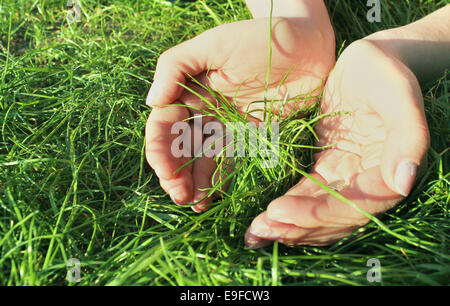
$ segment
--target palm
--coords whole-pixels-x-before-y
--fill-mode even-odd
[[[252,115],[261,119],[261,113],[255,112],[256,109],[263,109],[262,103],[254,103],[265,98],[279,100],[290,99],[300,95],[312,95],[320,93],[320,86],[334,63],[334,43],[332,39],[322,40],[317,36],[325,36],[332,37],[333,33],[320,33],[319,29],[314,30],[307,27],[306,22],[288,18],[275,18],[273,22],[271,64],[268,87],[266,93],[266,83],[269,58],[269,37],[267,30],[269,21],[265,19],[238,22],[226,25],[217,31],[225,31],[233,43],[226,46],[221,46],[223,55],[221,65],[210,70],[207,78],[204,73],[199,75],[200,81],[209,85],[236,103],[241,112],[252,111]],[[294,100],[291,105],[299,102],[299,100]]]
[[[405,66],[389,57],[370,44],[361,43],[347,49],[338,61],[326,84],[321,106],[324,113],[333,114],[320,122],[316,130],[320,140],[318,145],[334,145],[331,149],[324,150],[316,155],[316,163],[311,176],[331,187],[369,213],[376,214],[383,212],[397,204],[402,198],[395,173],[395,166],[402,160],[407,159],[419,165],[428,145],[428,132],[423,110],[420,88],[414,76]],[[265,212],[258,216],[253,222],[246,235],[246,243],[253,247],[261,247],[274,239],[287,244],[304,244],[319,245],[328,244],[340,239],[352,232],[357,227],[368,222],[368,219],[353,208],[337,199],[308,179],[304,178],[283,196],[273,201]],[[405,131],[414,135],[415,152],[403,154],[404,148],[411,144],[410,139],[406,140]],[[400,187],[403,190],[410,188],[415,175],[412,171]]]

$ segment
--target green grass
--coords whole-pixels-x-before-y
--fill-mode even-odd
[[[174,6],[164,1],[82,1],[81,23],[68,24],[66,1],[0,1],[0,285],[35,285],[66,284],[67,262],[70,257],[81,260],[81,285],[127,284],[166,285],[366,285],[367,260],[375,257],[381,261],[382,285],[435,284],[449,285],[450,266],[449,253],[449,160],[447,151],[450,146],[450,79],[448,75],[424,87],[425,104],[432,142],[427,159],[429,166],[407,199],[380,218],[385,228],[372,222],[339,243],[326,247],[303,247],[289,248],[278,244],[255,251],[244,248],[243,234],[253,218],[274,198],[280,195],[301,177],[286,164],[280,165],[280,171],[262,172],[254,161],[246,163],[234,180],[233,191],[210,210],[200,215],[174,205],[160,187],[144,156],[144,126],[150,110],[144,104],[159,53],[218,24],[249,18],[249,13],[241,1],[204,1],[188,5]],[[336,31],[337,48],[378,30],[408,23],[433,11],[449,1],[383,1],[382,23],[366,22],[364,1],[326,1]],[[293,152],[306,167],[312,151],[298,148]]]

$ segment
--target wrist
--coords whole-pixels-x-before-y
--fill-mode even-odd
[[[273,0],[272,15],[274,25],[277,19],[289,19],[292,24],[297,23],[302,30],[303,31],[307,31],[308,36],[314,36],[317,40],[322,40],[324,45],[330,45],[334,49],[330,52],[335,52],[335,37],[333,28],[329,17],[328,12],[323,0],[287,0],[277,1]],[[270,18],[271,14],[271,0],[246,0],[247,5],[254,18]],[[301,36],[306,36],[302,34]]]
[[[287,17],[310,18],[320,18],[323,16],[328,18],[327,10],[323,0],[284,0],[282,1],[274,1],[273,4],[272,17]],[[268,18],[271,14],[271,0],[246,0],[247,7],[248,7],[254,18]]]
[[[404,32],[399,28],[394,29],[390,29],[376,32],[365,37],[360,40],[369,42],[379,49],[388,56],[400,61],[404,64],[409,67],[411,66],[410,59],[408,59],[406,54],[407,48],[405,44],[406,40]]]
[[[366,87],[356,86],[361,93],[361,96],[370,95],[378,96],[379,93],[377,84],[388,83],[395,88],[413,88],[413,93],[417,88],[420,92],[420,84],[415,73],[395,54],[388,48],[384,48],[375,42],[367,39],[361,39],[351,43],[342,53],[339,58],[333,72],[339,71],[339,78],[343,79],[348,78],[356,80],[360,79],[367,80],[367,78],[372,79],[370,83],[365,82]]]
[[[450,69],[450,6],[447,6],[413,23],[400,27],[377,32],[366,37],[362,40],[370,41],[384,52],[397,59],[403,63],[414,72],[416,76],[420,81],[424,82],[440,76],[444,73],[446,69]]]

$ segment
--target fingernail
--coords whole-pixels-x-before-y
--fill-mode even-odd
[[[171,198],[172,202],[173,202],[178,205],[179,205],[173,195],[169,193],[169,197]]]
[[[254,236],[249,236],[251,237],[248,237],[245,243],[246,243],[246,247],[250,249],[254,249],[259,248],[260,245],[262,244],[263,240],[258,238]]]
[[[414,180],[416,176],[418,165],[411,161],[402,161],[398,166],[395,174],[394,183],[397,190],[400,194],[406,197],[409,193],[412,187]]]
[[[251,243],[247,242],[246,248],[251,249],[256,249],[266,246],[271,243],[270,241],[268,242],[265,240],[261,240],[261,241],[253,243]]]
[[[154,102],[154,95],[156,84],[158,82],[154,81],[150,88],[149,92],[148,93],[146,101],[146,105],[151,106]]]
[[[271,243],[273,241],[270,241],[259,238],[256,236],[250,233],[249,233],[245,236],[247,236],[245,240],[246,248],[251,249],[255,249],[263,247]]]
[[[196,206],[198,205],[194,205],[192,206],[191,207],[191,208],[194,212],[199,213],[201,213],[203,211],[201,210]]]
[[[182,205],[186,202],[182,200],[185,198],[185,192],[183,188],[175,188],[172,190],[170,190],[169,195],[171,199],[174,203],[178,205]]]
[[[198,213],[198,214],[202,212],[203,211],[199,210],[196,206],[195,208],[195,205],[192,205],[191,208],[194,212]]]

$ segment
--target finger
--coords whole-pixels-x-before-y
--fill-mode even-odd
[[[393,190],[406,197],[412,188],[419,167],[430,145],[430,137],[425,115],[422,105],[423,98],[420,91],[411,88],[404,96],[401,101],[395,101],[400,105],[397,115],[400,120],[392,120],[389,125],[381,159],[381,166],[383,177],[387,185]],[[384,117],[392,116],[386,113]]]
[[[323,193],[323,189],[317,184],[308,178],[306,177],[302,177],[298,183],[287,191],[285,195],[291,195],[289,194],[293,193],[296,195],[314,196],[314,195],[319,193]],[[320,174],[316,172],[310,173],[310,177],[311,176],[322,183],[326,185],[327,181]]]
[[[326,193],[316,197],[304,196],[305,184],[298,184],[298,195],[294,195],[296,190],[290,190],[291,195],[285,195],[273,201],[265,212],[256,217],[248,230],[246,244],[255,248],[266,245],[268,240],[276,240],[288,245],[326,245],[337,241],[350,234],[359,226],[363,225],[370,220],[355,209]],[[391,190],[384,184],[379,167],[374,167],[359,174],[341,191],[342,195],[351,200],[359,207],[374,215],[383,212],[396,204],[400,199],[399,195]]]
[[[286,224],[272,220],[267,216],[267,212],[263,212],[255,218],[252,222],[246,233],[245,238],[245,243],[248,247],[252,249],[262,247],[269,244],[273,241],[281,239],[297,239],[307,234],[309,230],[303,229],[291,224]]]
[[[296,195],[292,192],[275,200],[268,206],[267,215],[272,220],[305,228],[330,227],[339,227],[358,226],[366,224],[369,220],[367,217],[354,208],[326,192],[321,195],[313,197],[304,195],[299,191],[300,195]],[[391,208],[400,201],[401,197],[399,194],[391,190],[385,183],[382,177],[380,167],[377,166],[366,170],[356,175],[350,180],[349,184],[340,191],[341,195],[350,200],[360,208],[374,216]]]
[[[289,246],[302,245],[308,245],[319,246],[328,245],[336,242],[354,232],[357,227],[353,226],[349,227],[321,227],[308,229],[297,227],[291,224],[286,224],[272,220],[268,217],[266,211],[255,218],[245,235],[245,242],[248,247],[252,249],[260,248],[268,245],[274,241],[279,241],[279,242]]]
[[[327,184],[343,181],[346,185],[353,176],[363,170],[361,166],[363,159],[358,155],[350,152],[334,148],[333,149],[329,149],[322,152],[316,162],[314,167],[314,171],[320,174],[321,177],[324,178]],[[296,190],[300,190],[300,188],[296,188]]]
[[[354,232],[358,227],[326,227],[320,228],[310,229],[308,234],[303,236],[299,239],[293,240],[280,240],[280,242],[289,246],[301,245],[318,246],[324,246],[333,244],[348,236]]]
[[[171,196],[172,200],[178,204],[186,204],[192,200],[193,186],[191,170],[191,166],[186,167],[176,173],[176,171],[190,160],[191,149],[190,147],[191,137],[184,140],[181,155],[179,157],[179,152],[175,152],[177,156],[174,155],[172,151],[176,138],[183,137],[176,134],[172,134],[172,128],[177,124],[189,117],[189,113],[185,107],[177,106],[171,106],[160,108],[154,108],[151,113],[147,122],[146,129],[146,157],[148,162],[159,178],[161,186]]]
[[[216,120],[213,120],[209,125],[205,125],[205,133],[209,134],[214,132],[214,134],[206,138],[203,144],[201,155],[201,157],[195,161],[193,168],[194,196],[194,202],[202,201],[191,208],[197,212],[208,210],[208,204],[212,202],[212,197],[217,194],[217,192],[211,196],[210,191],[211,186],[216,186],[221,190],[226,190],[229,182],[225,181],[227,176],[231,173],[234,167],[233,158],[223,157],[224,141],[224,126]],[[215,123],[215,128],[211,129],[208,127]]]
[[[154,80],[147,97],[147,105],[164,105],[173,103],[181,95],[183,88],[178,83],[185,84],[187,76],[194,76],[208,69],[216,69],[216,64],[217,60],[213,57],[224,54],[216,51],[219,45],[219,35],[214,35],[213,31],[209,30],[194,38],[184,42],[166,51],[159,57],[154,77]]]
[[[250,229],[247,229],[247,230],[244,237],[244,241],[246,246],[251,249],[257,249],[272,244],[273,241],[258,237],[259,236],[253,235],[250,231]]]
[[[216,99],[211,95],[209,91],[193,81],[187,81],[186,86],[191,90],[184,89],[179,98],[178,101],[188,106],[189,112],[193,115],[203,115],[203,125],[214,118],[211,116],[206,116],[205,113],[209,113],[214,112],[213,107],[217,107],[218,103]]]
[[[179,99],[182,103],[189,106],[189,110],[193,115],[202,114],[206,112],[214,114],[219,110],[212,108],[219,106],[219,102],[211,94],[208,90],[192,81],[187,81],[186,86],[193,90],[195,93],[188,90],[183,91]],[[235,106],[237,111],[249,121],[253,123],[257,126],[261,123],[260,119],[253,117],[251,113],[249,113],[250,109],[247,107],[248,103],[238,103],[232,98],[224,96],[220,97],[226,101],[221,101],[231,107]],[[209,75],[215,75],[219,73],[216,71],[209,71],[208,76],[206,72],[200,74],[194,77],[199,83],[214,90],[225,87],[223,84],[220,86],[216,86],[217,79],[214,81]],[[203,116],[203,124],[210,122],[215,117],[211,116]],[[238,84],[232,88],[239,87],[239,84]],[[202,96],[204,99],[201,99],[198,95]],[[205,99],[209,102],[203,100]]]
[[[194,162],[193,169],[193,176],[194,188],[193,201],[194,203],[199,202],[199,203],[191,207],[195,212],[201,212],[207,210],[207,205],[211,203],[211,197],[206,197],[209,192],[209,188],[211,188],[211,178],[213,174],[217,167],[217,165],[214,158],[209,158],[203,155]]]

